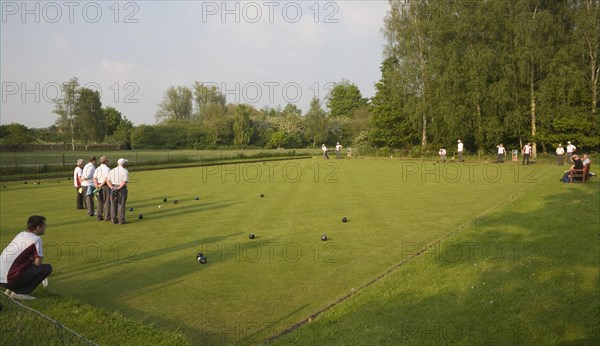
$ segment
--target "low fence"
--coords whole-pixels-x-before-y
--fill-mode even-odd
[[[0,144],[0,152],[29,152],[66,151],[112,151],[121,150],[122,146],[119,144],[88,144],[90,145],[75,144],[74,148],[72,144],[30,144],[12,145]]]

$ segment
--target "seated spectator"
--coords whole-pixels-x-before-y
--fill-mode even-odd
[[[562,179],[560,179],[561,181],[565,183],[569,183],[570,181],[569,176],[573,170],[580,170],[584,168],[583,162],[577,154],[574,154],[572,157],[573,165],[568,169],[570,170],[565,171]],[[575,178],[572,180],[578,180],[579,178],[575,179]]]
[[[590,164],[591,164],[591,161],[588,155],[586,154],[584,154],[582,158],[582,161],[584,168]],[[595,176],[595,174],[589,171],[589,168],[588,171],[587,175],[588,177],[593,176]]]

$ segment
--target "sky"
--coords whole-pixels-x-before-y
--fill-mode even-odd
[[[296,104],[305,114],[312,98],[317,96],[322,102],[334,84],[346,80],[357,85],[364,98],[375,94],[374,84],[381,78],[380,70],[385,42],[381,30],[389,6],[387,0],[353,1],[220,1],[2,1],[1,40],[1,68],[2,96],[0,124],[19,123],[31,128],[49,127],[56,122],[53,99],[61,96],[60,85],[74,77],[78,78],[80,85],[100,92],[103,107],[113,106],[136,125],[157,123],[155,115],[166,91],[171,86],[191,86],[196,82],[216,86],[226,97],[228,103],[248,103],[258,109],[284,107],[289,103]]]

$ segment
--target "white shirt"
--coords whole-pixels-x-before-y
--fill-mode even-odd
[[[576,150],[576,146],[575,146],[571,144],[570,143],[567,147],[567,153],[572,153]]]
[[[533,148],[529,145],[525,145],[523,149],[523,153],[526,154],[530,154],[532,149]]]
[[[338,151],[343,147],[339,144],[337,144],[335,148],[336,148],[337,152]]]
[[[119,187],[120,185],[124,183],[126,184],[128,181],[128,170],[122,166],[118,166],[109,171],[108,178],[107,178],[115,188]]]
[[[498,149],[498,154],[504,154],[505,152],[505,148],[503,146],[499,146]]]
[[[461,142],[462,143],[458,143],[458,150],[456,151],[461,152],[463,151],[463,143]]]
[[[91,161],[84,166],[82,174],[83,180],[81,183],[82,186],[94,186],[93,182],[93,178],[95,170],[95,166]]]
[[[439,155],[442,156],[446,155],[446,150],[444,149],[440,149],[439,151]]]
[[[21,276],[26,268],[31,265],[31,258],[43,257],[41,237],[32,232],[26,231],[21,232],[9,243],[0,256],[0,283],[7,283],[9,279],[12,282]]]
[[[325,152],[327,151],[327,147],[323,145],[322,147],[322,151]]]
[[[73,178],[74,182],[74,187],[81,187],[81,185],[79,179],[82,175],[83,170],[82,169],[81,167],[77,166],[76,167],[74,170]]]
[[[110,172],[110,168],[104,164],[101,164],[95,171],[93,177],[97,182],[97,184],[102,185],[104,184]]]
[[[565,152],[563,147],[561,146],[562,147],[558,147],[556,150],[556,154],[561,155],[563,155]]]

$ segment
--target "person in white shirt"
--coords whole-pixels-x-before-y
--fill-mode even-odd
[[[556,150],[557,160],[557,164],[560,165],[564,165],[564,155],[565,151],[561,144],[560,143],[558,147]]]
[[[576,146],[575,146],[569,141],[566,143],[568,144],[566,148],[567,156],[567,160],[570,162],[574,161],[572,159],[572,158],[576,150]]]
[[[326,146],[324,145],[326,144],[322,144],[323,158],[324,159],[329,159],[327,150],[328,150]]]
[[[111,190],[111,211],[110,216],[113,223],[126,224],[127,222],[125,219],[126,203],[128,196],[127,186],[129,179],[127,167],[129,161],[121,157],[118,161],[118,166],[110,170],[108,177],[106,181],[107,184]]]
[[[445,163],[446,159],[446,155],[447,153],[446,149],[442,148],[440,148],[438,153],[440,157],[440,161],[444,163]]]
[[[96,215],[99,221],[110,221],[110,187],[106,184],[106,180],[110,172],[110,169],[107,165],[109,161],[108,156],[100,156],[100,166],[97,167],[94,173],[93,180],[94,185],[98,200],[98,204],[96,212]]]
[[[94,208],[94,198],[93,194],[94,188],[93,177],[95,170],[96,156],[91,156],[88,161],[88,162],[83,168],[81,184],[89,217],[90,216],[94,216],[95,211]]]
[[[341,152],[342,144],[341,146],[339,142],[338,141],[335,147],[337,158],[337,159],[341,159]]]
[[[83,170],[82,169],[84,165],[84,159],[77,159],[76,166],[73,173],[73,181],[77,194],[76,201],[76,205],[77,209],[85,209],[85,204],[84,199],[83,190],[81,186],[82,174]]]
[[[46,218],[38,215],[33,215],[28,218],[27,223],[27,230],[20,232],[6,247],[0,256],[0,285],[7,289],[5,293],[15,299],[26,300],[37,299],[29,294],[52,273],[52,266],[49,264],[43,264],[43,245],[40,236],[44,234],[46,229]]]
[[[506,152],[504,147],[502,143],[497,146],[497,159],[496,163],[503,163],[504,161],[505,154]]]
[[[458,161],[460,162],[464,162],[463,155],[464,146],[460,139],[458,141],[457,151],[458,155]]]
[[[523,158],[522,164],[524,165],[527,164],[528,166],[529,162],[529,161],[532,150],[531,142],[528,142],[523,148],[522,150]]]

